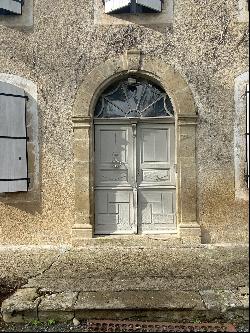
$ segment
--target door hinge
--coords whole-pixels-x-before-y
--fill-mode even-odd
[[[132,132],[133,138],[135,138],[137,133],[136,128],[137,130],[136,126],[137,125],[133,123],[132,126]]]

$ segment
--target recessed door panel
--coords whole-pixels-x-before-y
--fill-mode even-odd
[[[139,186],[141,187],[147,186],[151,187],[160,186],[175,186],[175,139],[174,124],[138,124],[137,146],[138,176],[137,181]]]
[[[142,149],[141,150],[141,163],[156,163],[165,162],[165,163],[169,162],[169,129],[161,128],[163,129],[158,129],[154,128],[152,131],[152,127],[148,125],[149,126],[140,126],[141,142]]]
[[[138,221],[140,221],[139,228],[139,233],[161,233],[168,230],[173,230],[176,228],[175,213],[175,190],[166,189],[156,190],[145,189],[145,190],[139,190],[138,211],[139,216]]]
[[[133,160],[131,127],[123,125],[105,125],[99,126],[98,124],[95,128],[95,183],[97,187],[102,186],[114,187],[123,186],[131,187],[132,177],[132,166],[131,164]]]
[[[131,234],[136,231],[133,219],[133,195],[132,191],[126,190],[104,190],[98,189],[95,194],[96,206],[96,212],[95,216],[96,220],[95,231],[96,234]]]

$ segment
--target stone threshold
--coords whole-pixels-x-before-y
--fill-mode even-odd
[[[217,320],[232,321],[236,318],[240,318],[243,320],[249,320],[248,313],[248,288],[245,287],[234,290],[212,290],[190,291],[158,290],[102,291],[66,291],[59,293],[55,293],[35,288],[25,288],[19,289],[11,296],[2,303],[1,311],[3,320],[7,323],[27,323],[37,320],[44,322],[52,319],[58,322],[65,322],[70,321],[74,318],[81,320],[95,319],[120,320],[169,321],[178,322],[183,321],[198,320],[202,322],[207,321],[209,322]]]

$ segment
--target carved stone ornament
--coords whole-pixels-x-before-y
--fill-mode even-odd
[[[141,69],[141,51],[137,49],[129,49],[131,50],[127,50],[125,55],[126,59],[126,60],[128,71],[133,72],[135,72]]]

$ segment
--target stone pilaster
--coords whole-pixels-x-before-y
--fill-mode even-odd
[[[200,226],[197,221],[197,182],[196,159],[196,125],[197,117],[193,114],[179,114],[177,120],[177,127],[178,125],[177,134],[178,135],[177,142],[177,170],[178,174],[177,191],[178,209],[177,213],[179,234],[183,242],[188,244],[201,242],[201,231]]]
[[[90,169],[90,137],[91,119],[87,117],[76,116],[72,118],[73,122],[74,138],[74,158],[75,180],[75,222],[72,228],[72,241],[74,244],[86,238],[92,238],[93,234],[93,228],[91,222],[91,202]]]

